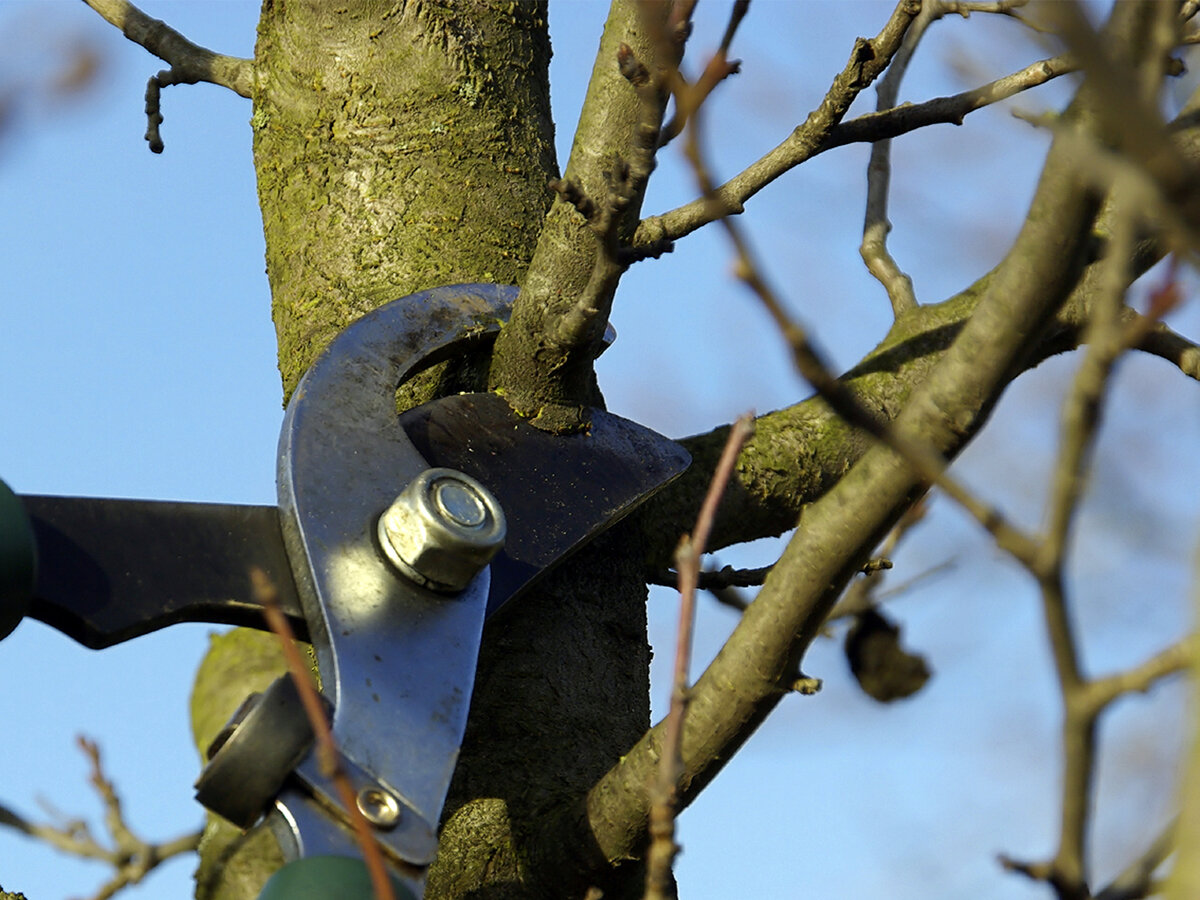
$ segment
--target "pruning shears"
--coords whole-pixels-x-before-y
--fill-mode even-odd
[[[180,621],[199,621],[265,627],[260,605],[250,596],[248,572],[256,567],[270,580],[295,631],[315,648],[330,725],[361,812],[370,824],[395,882],[415,898],[422,897],[426,870],[436,854],[438,823],[465,729],[484,621],[575,550],[625,515],[684,470],[691,460],[679,444],[625,419],[593,408],[587,431],[568,435],[546,434],[515,414],[501,397],[485,392],[444,397],[397,416],[396,387],[430,365],[492,339],[506,320],[517,290],[510,287],[474,284],[439,288],[402,298],[358,319],[336,337],[299,383],[285,413],[278,450],[278,507],[12,495],[0,481],[0,638],[27,613],[97,650]],[[359,858],[361,852],[333,786],[315,762],[312,730],[291,680],[285,677],[245,703],[218,739],[196,786],[201,803],[243,828],[271,826],[289,859]]]

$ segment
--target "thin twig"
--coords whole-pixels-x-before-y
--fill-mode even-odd
[[[863,612],[876,606],[876,594],[886,571],[893,568],[890,560],[901,542],[912,529],[925,518],[928,508],[927,498],[922,498],[901,517],[880,546],[877,552],[886,565],[874,567],[864,567],[864,577],[852,582],[830,614],[828,621],[845,616]]]
[[[279,639],[282,652],[315,736],[317,753],[322,773],[334,783],[343,806],[343,811],[353,828],[366,865],[377,900],[395,900],[392,884],[385,867],[382,854],[369,825],[358,806],[354,789],[341,763],[341,758],[331,731],[325,708],[314,684],[310,670],[297,646],[295,637],[279,602],[278,589],[262,569],[254,566],[249,572],[254,598],[261,606],[269,628]]]
[[[1139,227],[1153,206],[1140,202],[1145,196],[1144,179],[1127,163],[1112,174],[1110,235],[1084,337],[1086,349],[1064,404],[1059,451],[1049,496],[1045,532],[1036,556],[1021,559],[1039,584],[1046,627],[1064,706],[1062,729],[1062,778],[1059,846],[1052,860],[1042,863],[1003,861],[1007,868],[1047,882],[1063,900],[1089,896],[1086,863],[1088,822],[1096,763],[1098,719],[1113,700],[1126,692],[1145,690],[1159,679],[1188,667],[1193,659],[1197,637],[1184,639],[1131,670],[1091,681],[1083,675],[1077,638],[1071,619],[1065,574],[1071,526],[1078,512],[1114,366],[1121,355],[1143,340],[1156,318],[1180,300],[1172,266],[1166,282],[1151,298],[1151,315],[1130,320],[1122,303],[1131,277],[1132,258]],[[1110,896],[1142,896],[1136,893],[1118,894],[1115,888]],[[1154,867],[1139,884],[1144,886]]]
[[[722,81],[740,70],[740,60],[728,61],[728,52],[735,34],[750,5],[750,0],[735,0],[720,46],[710,59],[700,77],[687,94],[687,102],[682,104],[677,101],[675,113],[662,131],[659,141],[660,150],[681,133],[693,111],[699,107]]]
[[[1167,647],[1133,668],[1087,682],[1083,701],[1098,713],[1121,696],[1131,693],[1143,693],[1164,678],[1186,671],[1195,661],[1200,640],[1200,635],[1192,634]]]
[[[946,472],[947,461],[924,444],[902,435],[887,421],[865,407],[847,384],[837,377],[805,330],[788,312],[765,278],[740,230],[727,215],[713,219],[720,222],[735,250],[735,275],[759,298],[788,344],[796,370],[844,421],[874,437],[900,456],[930,485],[936,484],[984,527],[1002,548],[1023,560],[1034,560],[1039,550],[1037,543],[1027,534],[1013,525],[995,508],[974,495]],[[704,199],[716,214],[721,204],[701,151],[699,136],[699,115],[694,115],[688,131],[685,151]]]
[[[671,895],[671,869],[678,847],[674,840],[676,794],[682,767],[681,742],[687,706],[692,637],[695,614],[695,596],[700,569],[700,558],[708,539],[719,502],[732,473],[742,447],[753,433],[753,414],[747,414],[738,418],[733,425],[699,512],[693,532],[681,539],[676,555],[681,603],[678,625],[675,661],[669,710],[667,714],[657,780],[651,791],[650,822],[650,845],[648,849],[645,900],[663,900]]]
[[[832,130],[837,126],[854,100],[885,69],[900,46],[906,32],[918,12],[918,5],[901,0],[878,35],[872,39],[857,39],[845,67],[835,78],[822,101],[781,145],[718,190],[664,215],[649,217],[639,224],[632,243],[636,248],[658,246],[689,233],[724,216],[742,212],[745,201],[782,174],[820,151]]]
[[[253,60],[220,54],[195,44],[161,21],[149,16],[128,0],[84,0],[85,3],[111,24],[121,30],[125,37],[171,65],[172,69],[200,81],[212,83],[226,88],[245,98],[251,98],[256,74]]]
[[[1087,347],[1064,406],[1059,452],[1049,498],[1045,538],[1032,565],[1024,561],[1039,584],[1045,621],[1063,701],[1061,812],[1059,847],[1050,865],[1050,880],[1061,897],[1083,896],[1087,889],[1086,852],[1087,824],[1095,771],[1097,718],[1103,708],[1087,702],[1087,689],[1070,614],[1065,574],[1068,535],[1082,496],[1084,481],[1100,420],[1100,415],[1113,365],[1122,351],[1120,311],[1135,233],[1132,215],[1115,216],[1109,254],[1102,268],[1103,288],[1099,291],[1085,335]]]
[[[867,169],[867,196],[860,255],[870,273],[884,286],[896,318],[917,305],[911,278],[902,271],[887,249],[886,240],[892,226],[888,218],[888,205],[891,177],[890,138],[873,143]],[[944,7],[940,0],[927,0],[905,36],[903,43],[877,87],[877,111],[881,112],[896,106],[901,82],[914,53],[927,28],[943,14]]]
[[[726,214],[740,214],[747,201],[769,184],[793,168],[828,150],[851,143],[872,142],[895,137],[934,124],[961,124],[967,115],[1077,69],[1078,63],[1073,55],[1067,54],[1035,62],[1020,70],[968,91],[915,104],[906,104],[884,111],[865,114],[849,121],[828,125],[822,133],[814,134],[824,122],[815,112],[784,141],[714,191]],[[710,206],[699,198],[673,210],[643,219],[633,239],[634,246],[652,246],[679,239],[715,220]]]
[[[870,142],[893,138],[930,125],[941,124],[961,125],[969,113],[1001,101],[1078,69],[1078,62],[1071,53],[1036,61],[1020,70],[973,89],[949,96],[936,98],[918,103],[907,103],[882,111],[864,114],[841,124],[831,133],[823,151],[853,143]]]
[[[154,19],[127,0],[83,0],[109,23],[121,30],[124,36],[170,64],[170,69],[161,71],[149,79],[146,92],[147,138],[151,151],[160,154],[164,148],[159,128],[163,120],[159,102],[161,88],[177,84],[212,83],[229,89],[243,97],[251,97],[256,74],[253,60],[219,54],[193,43],[160,20]]]
[[[113,868],[113,874],[97,891],[90,900],[106,900],[130,885],[139,883],[160,864],[181,854],[193,852],[199,847],[202,832],[196,831],[163,843],[151,843],[137,836],[125,820],[116,788],[104,773],[99,748],[95,742],[81,736],[76,741],[90,762],[89,781],[101,799],[104,809],[104,823],[111,842],[109,847],[96,840],[85,820],[68,820],[57,826],[37,824],[6,807],[0,805],[0,825],[10,827],[73,856],[105,862]]]

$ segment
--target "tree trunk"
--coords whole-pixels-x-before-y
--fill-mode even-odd
[[[254,152],[285,398],[328,341],[356,317],[388,301],[434,286],[468,281],[521,284],[552,196],[546,183],[557,176],[549,102],[546,5],[502,2],[408,3],[287,3],[265,0],[255,53],[260,79],[254,94]],[[486,630],[465,745],[449,798],[438,860],[431,871],[428,896],[511,898],[563,893],[544,883],[522,845],[549,810],[581,795],[635,742],[648,725],[648,651],[645,632],[645,592],[637,548],[616,537],[588,548]],[[203,854],[199,896],[230,900],[253,897],[279,859],[256,842],[238,850],[234,833],[212,826]],[[486,365],[441,367],[405,395],[413,404],[445,391],[482,386]],[[241,697],[213,697],[223,678],[206,668],[197,680],[195,704],[211,722],[223,718]],[[611,898],[636,893],[637,876],[605,885]]]

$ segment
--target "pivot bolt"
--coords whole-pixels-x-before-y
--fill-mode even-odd
[[[366,820],[378,828],[386,830],[396,826],[401,816],[401,807],[396,798],[389,793],[379,788],[364,788],[357,794],[356,805]]]
[[[385,555],[401,573],[425,587],[442,592],[460,592],[503,546],[506,532],[505,516],[497,501],[485,487],[473,478],[452,469],[432,467],[413,479],[378,520],[378,536]]]

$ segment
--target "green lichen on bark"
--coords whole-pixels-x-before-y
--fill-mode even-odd
[[[543,4],[473,2],[388,4],[361,1],[347,4],[266,2],[260,23],[256,59],[260,75],[254,98],[254,151],[267,247],[267,261],[285,395],[332,336],[357,317],[383,303],[429,287],[471,281],[517,284],[528,264],[550,196],[545,184],[557,174],[546,72],[550,53]]]
[[[821,398],[815,396],[786,408],[757,417],[754,436],[744,446],[732,479],[725,492],[709,544],[711,549],[780,534],[795,526],[805,506],[823,496],[843,476],[872,443],[870,437],[846,424]],[[957,335],[989,281],[990,273],[945,302],[919,307],[899,317],[878,346],[842,378],[863,405],[886,419],[893,419]],[[691,468],[652,502],[635,520],[643,534],[650,567],[657,570],[669,564],[675,536],[689,529],[728,434],[728,425],[682,440],[694,459]]]
[[[263,8],[255,60],[260,73],[251,123],[285,396],[331,337],[356,317],[390,300],[432,286],[460,282],[521,283],[550,199],[545,183],[557,175],[548,102],[549,45],[543,4],[487,2],[416,3],[268,3]],[[447,804],[440,846],[427,897],[529,897],[538,892],[535,882],[557,876],[531,868],[525,843],[546,811],[582,794],[648,725],[648,651],[645,627],[645,589],[635,547],[616,538],[582,552],[486,629],[468,732]],[[402,406],[477,382],[487,367],[477,362],[457,372],[435,371],[401,393]],[[247,878],[242,885],[224,885],[206,896],[228,900],[254,897]],[[219,841],[207,845],[203,873],[221,863]],[[196,704],[207,707],[206,686],[198,684]]]

